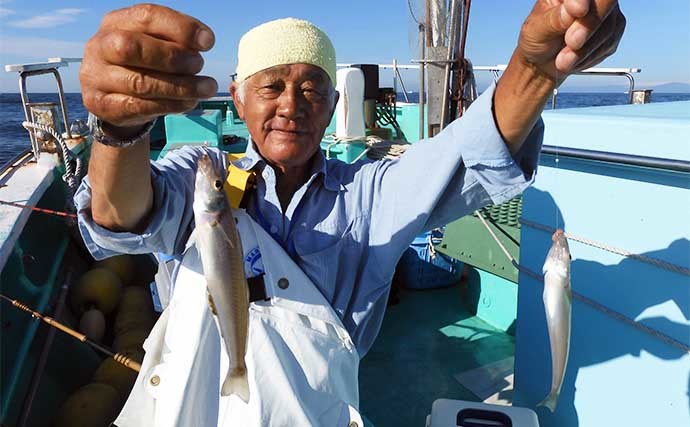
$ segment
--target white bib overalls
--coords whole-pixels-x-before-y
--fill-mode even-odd
[[[265,272],[264,279],[268,301],[253,302],[250,306],[250,327],[246,359],[251,396],[248,405],[234,396],[221,397],[219,390],[228,368],[228,359],[213,316],[208,308],[206,288],[199,257],[191,238],[182,261],[171,300],[144,344],[146,354],[134,387],[124,407],[114,424],[120,427],[143,426],[149,427],[260,426],[292,426],[362,427],[363,423],[358,413],[358,374],[359,356],[343,324],[317,288],[277,243],[242,210],[234,210],[245,256],[245,271],[257,273],[256,261],[260,256]]]

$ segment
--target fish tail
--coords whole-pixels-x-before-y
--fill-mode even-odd
[[[230,370],[222,386],[221,391],[221,396],[228,396],[232,394],[236,394],[239,397],[247,404],[249,400],[249,387],[246,368],[235,368]]]
[[[538,406],[544,406],[548,408],[552,413],[555,411],[558,401],[559,395],[559,393],[555,391],[551,391],[548,396],[537,405]]]

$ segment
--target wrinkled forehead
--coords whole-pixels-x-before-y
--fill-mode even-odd
[[[309,81],[319,85],[331,85],[330,79],[327,73],[319,67],[309,64],[287,64],[274,66],[257,72],[248,78],[248,80],[256,83],[260,82],[280,80],[292,80],[300,82]]]

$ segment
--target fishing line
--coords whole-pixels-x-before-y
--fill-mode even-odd
[[[560,220],[559,215],[559,209],[558,204],[554,201],[554,208],[555,224],[555,228],[558,229]],[[560,174],[559,164],[560,162],[559,152],[556,150],[555,159],[555,170],[556,168],[555,177],[557,178]],[[554,88],[551,95],[552,103],[552,109],[556,108],[555,107],[555,99],[557,88]],[[555,64],[556,59],[554,57],[554,67],[556,71],[556,83],[560,80],[561,76],[559,71]],[[563,8],[565,7],[562,3],[559,7]],[[561,9],[557,12],[561,15]],[[563,221],[563,228],[565,228],[565,224]],[[565,45],[565,40],[563,40],[563,44]],[[565,32],[563,36],[565,38]]]

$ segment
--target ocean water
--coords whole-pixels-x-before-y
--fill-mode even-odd
[[[20,125],[24,119],[20,94],[0,94],[0,166],[4,164],[22,151],[30,146],[28,132]],[[556,109],[565,108],[626,104],[628,100],[628,95],[624,93],[559,93],[556,104]],[[81,93],[67,93],[66,98],[70,122],[76,119],[86,120],[88,114],[82,103]],[[653,93],[651,97],[651,102],[664,102],[684,100],[690,100],[690,94],[675,94]],[[58,103],[58,98],[56,94],[29,94],[30,102],[53,102]],[[410,102],[418,102],[418,93],[409,93],[408,97]],[[398,94],[398,100],[404,101],[403,94]],[[550,102],[545,108],[551,109]],[[219,94],[227,96],[229,94]]]

